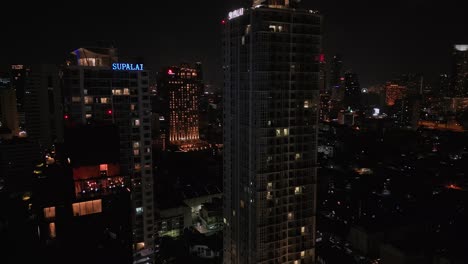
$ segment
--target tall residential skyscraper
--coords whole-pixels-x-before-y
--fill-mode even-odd
[[[321,15],[312,10],[296,9],[297,1],[256,1],[258,5],[248,8],[233,10],[223,22],[224,32],[224,196],[224,216],[225,220],[224,241],[224,263],[248,264],[257,263],[314,263],[315,254],[316,174],[317,131],[319,100],[319,62],[315,59],[321,51]]]
[[[386,86],[385,87],[385,92],[386,104],[387,106],[391,106],[395,105],[396,101],[399,100],[403,99],[407,93],[407,87],[402,85],[397,81],[392,81],[394,82],[387,82]]]
[[[201,74],[201,64],[197,64],[195,68],[184,63],[180,66],[176,66],[165,68],[160,72],[158,82],[158,90],[164,106],[162,108],[162,116],[169,121],[168,133],[170,144],[181,146],[188,145],[195,143],[199,140],[199,102],[200,92],[202,88],[202,83],[199,74]]]
[[[112,123],[118,127],[120,140],[120,174],[126,176],[126,186],[130,186],[131,194],[133,249],[137,256],[144,256],[149,258],[140,263],[151,263],[154,246],[154,221],[152,159],[151,144],[151,113],[149,93],[149,75],[142,64],[119,62],[114,48],[81,48],[72,52],[76,60],[68,61],[63,73],[64,111],[64,117],[67,127],[76,124],[85,124]]]
[[[17,108],[16,101],[16,94],[14,90],[10,88],[0,88],[0,123],[1,121],[0,127],[5,127],[11,130],[12,136],[19,136],[19,128]]]
[[[345,92],[344,99],[345,107],[358,108],[359,108],[360,104],[360,101],[361,89],[359,81],[358,76],[356,73],[350,72],[349,71],[345,73]]]
[[[19,112],[22,112],[25,104],[25,100],[24,102],[25,97],[26,77],[27,77],[30,70],[29,68],[24,65],[20,64],[13,64],[15,65],[11,65],[11,81],[12,85],[16,92],[17,101],[18,109]]]
[[[453,61],[452,84],[452,97],[468,97],[468,45],[455,45],[453,52]]]
[[[39,143],[43,147],[50,147],[55,142],[63,142],[63,129],[62,104],[59,69],[54,65],[36,65],[31,67],[26,78],[24,104],[22,108],[25,112],[25,128],[28,138]]]
[[[436,95],[438,95],[444,97],[448,97],[450,92],[450,78],[448,74],[444,73],[443,73],[439,75],[439,80]]]
[[[333,57],[330,64],[330,80],[329,78],[330,88],[333,99],[338,100],[342,100],[344,96],[343,77],[343,69],[342,56],[338,54],[334,56]]]

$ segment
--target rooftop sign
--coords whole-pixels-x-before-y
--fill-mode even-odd
[[[229,12],[228,16],[229,20],[242,16],[244,13],[244,8],[240,8],[240,9],[235,10],[231,12]]]
[[[112,70],[129,71],[143,71],[144,69],[144,65],[142,64],[123,63],[112,63]]]

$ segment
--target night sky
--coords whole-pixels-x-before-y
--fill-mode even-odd
[[[189,62],[200,61],[204,62],[207,81],[220,85],[222,81],[221,64],[221,21],[228,12],[241,6],[243,0],[176,0],[164,1],[158,0],[150,3],[155,7],[147,6],[148,2],[134,1],[127,1],[125,6],[118,2],[110,2],[108,6],[92,4],[88,2],[76,2],[59,5],[42,3],[40,8],[24,8],[28,5],[23,1],[2,10],[0,17],[1,33],[0,65],[4,66],[13,63],[61,63],[69,52],[80,46],[96,46],[96,41],[113,41],[119,50],[119,56],[144,57],[147,67],[156,70],[165,65],[173,65],[185,61]],[[351,69],[360,75],[361,82],[364,87],[386,81],[403,72],[420,72],[433,79],[438,73],[449,71],[451,46],[456,43],[468,43],[468,17],[466,13],[466,4],[456,0],[436,1],[411,0],[383,1],[303,0],[303,7],[319,10],[325,17],[323,51],[328,55],[342,53],[345,69]]]

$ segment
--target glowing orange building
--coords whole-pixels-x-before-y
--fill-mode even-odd
[[[407,88],[406,86],[402,86],[396,83],[392,82],[388,82],[386,85],[385,89],[386,93],[386,103],[389,107],[394,105],[396,100],[401,99],[405,96]]]
[[[184,65],[165,68],[160,74],[158,85],[158,89],[165,105],[162,114],[167,121],[168,118],[168,138],[170,144],[182,146],[199,141],[199,97],[202,86],[201,74],[199,69],[183,64]]]

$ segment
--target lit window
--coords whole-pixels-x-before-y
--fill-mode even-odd
[[[108,164],[100,164],[100,171],[108,171]]]
[[[139,149],[134,149],[133,152],[134,152],[134,156],[138,156],[139,154]]]
[[[73,208],[73,212],[74,216],[82,216],[92,214],[101,213],[102,211],[102,201],[100,198],[99,200],[95,200],[77,203],[72,204]]]
[[[73,97],[72,98],[72,102],[77,103],[81,102],[81,97],[75,96]]]
[[[307,100],[305,101],[304,102],[304,108],[309,108],[309,101]]]
[[[130,95],[130,93],[129,88],[124,88],[123,90],[123,94],[126,95]]]
[[[53,239],[54,238],[56,237],[56,231],[55,224],[56,223],[52,222],[50,223],[49,224],[49,237]]]
[[[140,171],[141,169],[141,164],[140,163],[136,163],[134,166],[135,171]]]
[[[134,149],[138,149],[140,146],[139,142],[138,141],[134,141],[136,142],[133,142],[133,147]]]
[[[302,187],[295,187],[295,193],[296,195],[301,194],[302,194]]]
[[[113,89],[112,92],[113,95],[122,95],[122,90],[120,89]]]
[[[137,251],[143,249],[144,249],[145,245],[145,243],[144,242],[140,242],[136,244],[136,249]]]
[[[301,154],[300,153],[296,153],[295,155],[295,159],[298,160],[301,158]]]
[[[45,208],[43,209],[44,215],[44,216],[46,219],[50,219],[55,217],[55,207],[47,207],[49,208]]]
[[[272,190],[273,186],[273,183],[271,182],[270,181],[267,185],[267,189],[270,190]]]
[[[86,119],[88,119],[92,118],[92,114],[87,114],[85,115]]]
[[[110,99],[106,97],[102,97],[101,99],[100,97],[100,103],[103,104],[109,104],[110,103]]]
[[[272,156],[268,156],[267,158],[267,162],[269,162],[273,161],[273,157]]]
[[[269,128],[272,124],[272,121],[270,120],[268,121],[267,122],[267,126],[269,126]]]
[[[286,128],[282,131],[284,132],[284,136],[288,136],[289,134],[289,130],[290,129]]]
[[[293,218],[293,214],[294,213],[290,212],[288,214],[288,220],[292,220]]]
[[[301,234],[304,234],[306,232],[306,228],[307,227],[303,226],[301,228]]]
[[[271,192],[267,192],[266,200],[267,199],[268,200],[272,200],[273,196]]]
[[[93,97],[91,96],[85,96],[84,99],[84,103],[87,104],[92,104],[93,102]]]
[[[301,251],[301,258],[304,258],[305,256],[305,251]]]
[[[136,209],[136,213],[137,215],[141,215],[143,212],[143,207],[137,207]]]
[[[281,130],[282,129],[276,129],[276,136],[279,137],[282,135]]]
[[[295,264],[300,264],[300,261],[299,260],[295,260],[294,263]]]
[[[245,205],[243,200],[240,200],[240,208],[244,208]]]
[[[140,126],[140,120],[139,119],[135,119],[134,122],[134,126]]]

